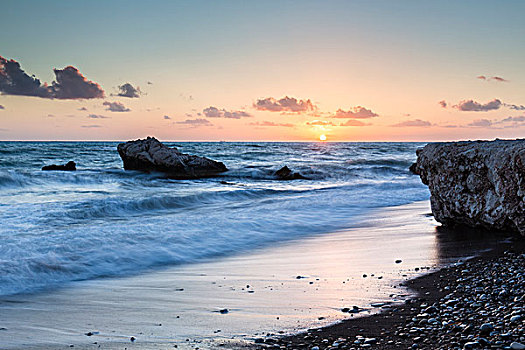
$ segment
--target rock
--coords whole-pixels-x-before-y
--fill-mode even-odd
[[[42,170],[45,171],[53,170],[64,171],[75,171],[76,169],[76,163],[73,161],[69,161],[68,163],[61,165],[54,165],[56,164],[49,165],[42,167]]]
[[[166,146],[156,139],[152,137],[146,138],[119,144],[117,148],[119,154],[123,161],[124,169],[128,170],[151,171],[157,171],[165,173],[171,178],[178,179],[190,179],[215,176],[220,173],[228,170],[225,165],[221,162],[214,161],[207,158],[193,155],[184,154],[178,151],[175,147],[171,148]]]
[[[285,166],[275,172],[274,174],[278,179],[283,180],[308,179],[299,173],[294,172],[286,166]]]
[[[420,176],[423,183],[429,186],[432,212],[436,220],[445,225],[463,225],[516,232],[525,235],[525,170],[525,138],[515,140],[506,140],[442,143],[432,143],[417,151],[418,157],[415,170]]]
[[[510,345],[510,348],[514,350],[521,350],[525,349],[525,345],[521,343],[516,342],[512,342]]]
[[[420,175],[419,174],[417,167],[417,162],[416,162],[412,164],[411,164],[409,168],[409,170],[412,174],[416,175]]]
[[[480,330],[481,334],[487,334],[491,332],[494,328],[495,327],[491,324],[489,323],[485,323],[481,325]]]

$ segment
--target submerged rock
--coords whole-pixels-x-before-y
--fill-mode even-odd
[[[42,167],[42,170],[47,171],[51,170],[68,171],[75,171],[76,169],[76,163],[73,161],[69,161],[68,163],[61,165],[54,165],[56,164],[49,165]]]
[[[308,179],[299,173],[294,172],[286,166],[285,166],[275,172],[274,174],[278,179],[283,180]]]
[[[429,186],[432,211],[436,220],[446,225],[464,224],[469,226],[518,232],[525,236],[525,138],[516,140],[506,140],[442,143],[432,143],[417,151],[418,158],[415,170],[420,176],[423,183]]]
[[[184,154],[178,151],[175,147],[171,148],[166,146],[155,138],[151,137],[146,138],[119,144],[117,148],[126,170],[155,171],[166,173],[169,177],[177,179],[189,179],[215,176],[220,173],[228,170],[224,164],[207,158],[193,155]]]

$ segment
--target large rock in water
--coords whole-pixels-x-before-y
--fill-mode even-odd
[[[436,220],[446,225],[462,224],[475,227],[518,232],[525,236],[525,139],[506,140],[442,143],[432,143],[417,151],[418,158],[414,171],[419,174],[423,183],[429,186],[431,194],[431,206],[433,214]]]
[[[180,152],[175,148],[167,147],[155,138],[149,137],[146,138],[119,144],[117,148],[118,152],[124,163],[124,170],[156,171],[165,173],[171,178],[186,179],[216,176],[219,173],[227,171],[226,166],[221,162],[214,161],[210,159],[193,155],[184,154]]]

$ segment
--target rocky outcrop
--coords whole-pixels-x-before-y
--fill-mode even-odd
[[[155,171],[166,173],[168,177],[178,179],[190,179],[215,176],[220,173],[227,171],[226,166],[221,162],[214,161],[210,159],[193,155],[184,154],[178,151],[175,147],[171,148],[166,146],[156,139],[152,137],[146,138],[119,144],[117,148],[126,170]]]
[[[275,172],[274,175],[280,180],[287,180],[304,179],[308,179],[299,173],[294,172],[286,166],[285,166]]]
[[[69,162],[63,165],[54,165],[56,164],[49,165],[42,167],[42,170],[47,171],[53,170],[66,171],[75,171],[76,169],[76,163],[73,161],[69,161]]]
[[[419,174],[423,183],[429,186],[431,194],[431,206],[433,214],[436,220],[446,225],[462,224],[475,227],[518,232],[525,236],[525,139],[518,140],[506,140],[442,143],[432,143],[417,151],[418,159],[414,171]]]

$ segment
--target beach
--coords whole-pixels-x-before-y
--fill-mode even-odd
[[[429,214],[428,202],[423,202],[373,211],[354,228],[291,242],[213,261],[166,268],[130,277],[75,282],[64,288],[32,294],[3,297],[0,303],[1,327],[0,342],[5,349],[20,349],[103,348],[111,349],[132,348],[146,349],[183,348],[213,348],[224,345],[236,347],[328,325],[350,318],[365,317],[402,305],[415,296],[415,291],[408,288],[406,281],[473,256],[493,246],[502,237],[455,235],[442,231]],[[352,309],[354,305],[359,307],[359,313],[342,312],[344,308]]]

